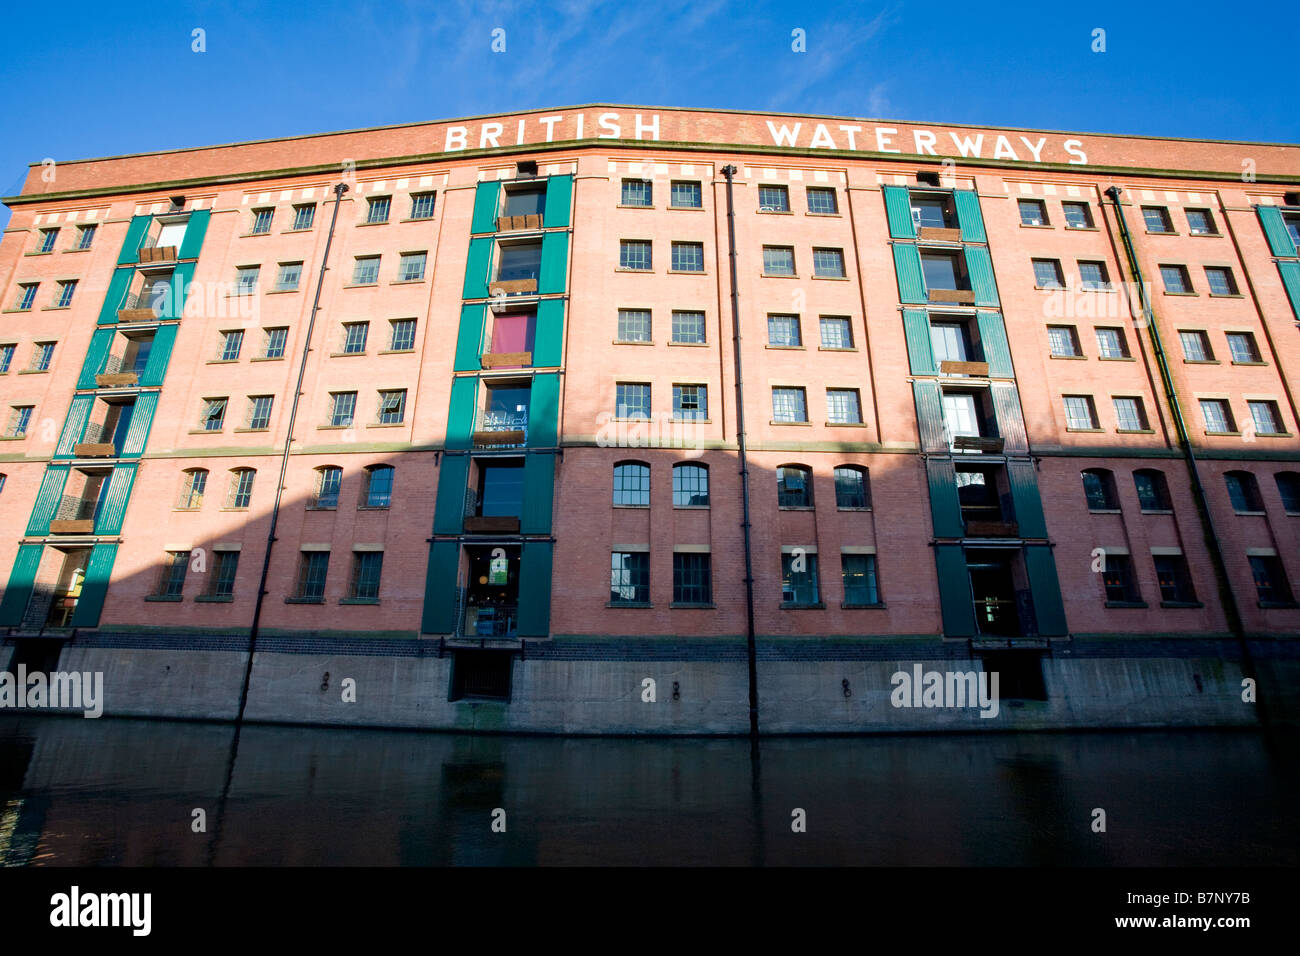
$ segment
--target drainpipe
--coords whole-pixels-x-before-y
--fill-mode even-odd
[[[282,455],[266,545],[250,633],[248,655],[236,723],[242,723],[247,703],[256,644],[267,583],[276,530],[299,403],[302,392],[306,363],[311,349],[310,345],[324,280],[339,207],[343,195],[348,189],[347,183],[338,183],[333,187],[335,202],[323,255],[314,298],[299,365],[297,381],[291,407],[286,438]]]
[[[750,737],[758,738],[758,707],[754,607],[749,478],[747,463],[747,441],[744,414],[739,295],[737,279],[737,256],[733,194],[733,178],[737,171],[735,165],[727,165],[721,170],[727,181],[727,211],[734,355],[737,399],[736,405],[738,449],[742,496],[742,523],[747,611],[747,646]]]

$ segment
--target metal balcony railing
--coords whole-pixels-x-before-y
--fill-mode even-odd
[[[113,430],[102,424],[91,422],[85,426],[85,430],[80,444],[111,444],[113,439]]]
[[[527,411],[519,412],[486,411],[482,415],[475,433],[475,444],[484,447],[521,447],[526,444],[527,437],[528,415]]]
[[[62,495],[53,519],[63,521],[88,520],[94,520],[97,504],[96,499],[88,499],[72,495]]]
[[[152,311],[156,316],[162,313],[169,292],[163,288],[126,294],[118,311],[143,310]]]

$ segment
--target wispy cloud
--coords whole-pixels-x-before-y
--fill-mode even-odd
[[[815,26],[807,31],[807,53],[790,53],[795,62],[791,70],[783,72],[784,85],[768,102],[768,109],[780,109],[802,102],[811,91],[832,76],[842,77],[851,73],[862,48],[881,33],[896,20],[897,7],[888,7],[864,24],[856,25],[840,21],[830,22]],[[883,92],[883,84],[877,84],[872,93]]]

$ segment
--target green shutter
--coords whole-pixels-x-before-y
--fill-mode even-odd
[[[894,186],[884,186],[883,188],[889,227],[890,238],[914,239],[916,235],[912,214],[908,187]]]
[[[26,544],[19,546],[3,597],[0,601],[0,626],[17,626],[21,623],[30,598],[43,551],[43,544]]]
[[[156,331],[145,366],[141,374],[139,385],[146,387],[158,387],[162,385],[178,330],[177,325],[162,325]]]
[[[1035,466],[1032,461],[1020,460],[1009,460],[1006,464],[1013,505],[1019,529],[1019,536],[1026,538],[1047,538],[1047,533]]]
[[[1300,262],[1288,261],[1286,262],[1278,262],[1278,267],[1287,295],[1296,318],[1300,321]]]
[[[496,231],[501,186],[500,181],[478,182],[475,193],[471,230],[472,234],[492,233]]]
[[[934,548],[938,578],[944,635],[948,637],[973,637],[976,633],[973,599],[968,568],[962,546],[957,544],[936,544]]]
[[[43,536],[49,533],[50,522],[54,517],[59,506],[67,478],[70,470],[68,466],[48,466],[43,478],[25,533],[29,536]]]
[[[152,216],[134,216],[130,221],[117,263],[119,265],[133,264],[138,262],[138,253],[141,244],[152,220]]]
[[[115,335],[115,330],[103,328],[96,330],[93,334],[77,384],[77,389],[94,389],[96,385],[96,377],[103,369]]]
[[[158,393],[151,392],[141,394],[137,397],[120,454],[123,457],[137,457],[143,453],[158,400]]]
[[[550,606],[552,567],[552,543],[548,541],[526,541],[522,549],[519,576],[519,588],[518,637],[548,637],[550,632]]]
[[[440,465],[433,528],[435,534],[460,534],[463,530],[466,503],[467,481],[471,460],[469,454],[451,454],[443,453]]]
[[[927,458],[926,463],[932,518],[935,538],[958,538],[964,536],[965,530],[956,483],[954,463],[949,459]]]
[[[117,312],[121,308],[131,282],[135,270],[130,267],[115,270],[109,284],[97,323],[101,325],[117,323]]]
[[[57,458],[72,458],[74,447],[81,439],[93,405],[94,396],[79,396],[73,398],[69,408],[67,418],[53,457]]]
[[[521,529],[523,534],[549,534],[551,530],[554,483],[555,457],[551,453],[528,454],[525,461],[523,511]]]
[[[109,486],[99,507],[99,513],[96,517],[94,533],[98,535],[116,535],[121,533],[124,515],[137,469],[135,464],[116,465],[111,475]]]
[[[92,550],[87,564],[82,590],[70,622],[73,627],[94,627],[98,625],[100,615],[109,584],[118,546],[117,544],[96,544]]]
[[[1008,342],[1002,315],[997,312],[978,312],[977,317],[980,341],[984,359],[988,363],[990,376],[1001,378],[1015,377]]]
[[[975,305],[980,306],[999,306],[999,300],[989,252],[986,247],[964,247],[965,259],[972,288],[975,293]]]
[[[488,283],[495,240],[490,237],[478,237],[470,240],[462,298],[471,299],[489,297]]]
[[[1256,207],[1260,221],[1272,252],[1275,256],[1291,258],[1297,256],[1297,248],[1286,228],[1282,212],[1278,207],[1261,205]]]
[[[903,316],[911,374],[917,375],[936,375],[936,367],[934,362],[929,318],[925,310],[904,309]]]
[[[534,367],[554,367],[562,364],[565,303],[564,299],[550,299],[539,302],[536,318],[532,363]]]
[[[448,419],[444,444],[447,449],[470,449],[477,411],[477,376],[453,378],[449,403]]]
[[[1067,636],[1068,630],[1054,557],[1049,545],[1027,545],[1024,550],[1024,559],[1039,635],[1048,637]]]
[[[182,242],[178,251],[178,259],[195,259],[199,256],[211,215],[211,210],[197,210],[192,212],[188,221]]]
[[[462,305],[454,363],[454,371],[478,371],[482,368],[480,359],[483,342],[483,334],[487,307],[485,303]]]
[[[949,450],[945,432],[939,383],[932,381],[915,381],[913,385],[919,435],[922,452],[945,452]]]
[[[535,376],[532,383],[530,399],[528,437],[527,444],[530,447],[554,447],[558,445],[558,416],[560,379],[557,373],[546,373]]]
[[[1028,454],[1027,436],[1017,388],[1013,385],[995,384],[990,387],[990,393],[998,434],[1004,441],[1003,451],[1006,455]]]
[[[197,263],[193,262],[185,262],[177,265],[174,270],[171,280],[169,294],[163,298],[163,309],[159,316],[160,320],[171,320],[183,318],[185,301],[191,284]]]
[[[540,274],[538,288],[539,294],[556,294],[565,292],[568,269],[568,241],[569,237],[567,232],[549,232],[543,235],[542,244]]]
[[[545,228],[559,228],[568,227],[570,223],[570,209],[572,192],[573,176],[567,174],[548,177],[546,188],[543,224]]]
[[[913,245],[894,243],[893,252],[901,303],[920,304],[927,302],[927,296],[924,284],[919,250]]]
[[[433,541],[431,545],[426,577],[424,604],[421,629],[422,633],[449,634],[455,631],[455,623],[460,551],[459,543],[455,541]]]
[[[977,242],[982,243],[987,241],[978,198],[977,192],[972,190],[955,190],[953,194],[958,223],[960,228],[963,242]]]

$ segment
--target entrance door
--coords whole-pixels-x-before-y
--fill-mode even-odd
[[[971,550],[966,553],[974,601],[977,626],[982,634],[997,636],[1017,636],[1021,634],[1016,588],[1012,568],[1013,552],[993,550]]]
[[[466,590],[463,635],[470,637],[504,638],[514,636],[517,630],[520,550],[518,546],[495,546],[467,547],[469,577]]]

